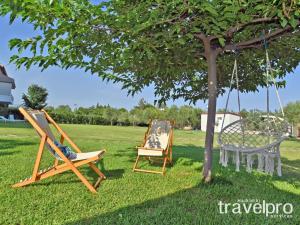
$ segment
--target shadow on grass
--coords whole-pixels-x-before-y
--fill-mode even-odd
[[[0,156],[9,155],[11,155],[19,153],[20,152],[14,151],[11,150],[13,149],[22,146],[34,145],[35,143],[36,142],[25,141],[21,141],[9,139],[1,139],[0,142]]]
[[[282,167],[282,177],[278,178],[280,180],[284,180],[298,188],[300,188],[300,159],[292,160],[290,160],[284,157],[281,157]]]
[[[243,216],[233,214],[230,211],[228,215],[220,214],[218,203],[220,201],[232,203],[236,203],[240,199],[255,199],[264,200],[271,203],[281,202],[283,203],[287,202],[294,205],[294,209],[293,218],[286,219],[284,224],[298,224],[299,220],[299,214],[296,207],[299,196],[288,192],[277,189],[272,183],[272,179],[268,176],[256,176],[252,174],[242,173],[234,173],[230,176],[226,177],[228,174],[228,170],[216,176],[211,185],[201,183],[193,187],[176,192],[156,199],[151,199],[135,205],[125,206],[114,211],[106,213],[100,213],[96,215],[71,222],[65,223],[66,225],[91,224],[266,224],[266,219],[269,224],[282,224],[282,218],[268,218],[264,215],[259,215],[252,213],[248,214],[244,213]]]
[[[108,170],[104,168],[100,168],[101,172],[105,175],[108,180],[122,179],[120,178],[122,178],[125,171],[124,169],[118,169]],[[92,177],[96,179],[98,178],[98,176],[93,170],[88,167],[85,169],[88,169],[87,175],[90,177]]]
[[[46,180],[48,179],[32,184],[33,185],[42,186],[57,185],[62,184],[81,183],[81,182],[77,176],[71,171],[67,171],[61,174],[69,176],[71,177],[67,177],[61,178],[60,174],[56,175],[51,179],[53,180]],[[125,171],[124,169],[115,169],[113,170],[101,170],[108,180],[113,180],[122,178]],[[86,166],[86,167],[83,168],[79,168],[79,171],[83,173],[82,174],[88,178],[93,178],[89,180],[92,182],[96,182],[98,178],[98,176],[93,170]]]
[[[196,162],[203,162],[204,160],[204,148],[200,146],[190,145],[186,145],[182,146],[178,145],[174,145],[176,146],[173,146],[173,161],[174,165],[177,164],[187,165],[186,166],[192,165]],[[219,153],[218,149],[213,149],[213,160],[215,161],[219,161]]]
[[[30,186],[44,186],[57,185],[64,184],[81,183],[81,182],[77,176],[71,171],[67,171],[61,174],[66,175],[68,176],[61,177],[60,174],[53,176],[51,180],[46,179],[42,181],[40,181],[36,183],[31,184]],[[120,179],[122,178],[125,171],[124,169],[117,169],[113,170],[108,170],[102,171],[106,177],[107,180],[113,180]],[[79,170],[88,179],[93,183],[97,181],[98,177],[98,176],[93,170],[88,167],[83,167],[85,168],[79,168]]]
[[[14,151],[10,151],[8,152],[0,152],[0,157],[4,156],[15,155],[13,154],[18,154],[18,152]]]
[[[135,147],[129,147],[127,148],[118,150],[117,153],[116,153],[111,154],[116,157],[128,157],[131,158],[129,159],[134,158],[134,160],[129,160],[131,161],[135,161],[135,156],[136,158],[137,151]]]

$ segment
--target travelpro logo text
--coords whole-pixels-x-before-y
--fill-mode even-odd
[[[266,216],[267,217],[271,217],[273,218],[277,217],[286,218],[292,218],[293,209],[293,205],[290,203],[274,203],[266,202],[264,199],[262,202],[256,199],[245,199],[243,200],[238,200],[237,202],[233,203],[225,203],[221,201],[218,202],[219,209],[219,213],[222,214],[232,213],[233,214],[243,214],[243,213],[247,214],[251,213],[258,214],[262,214]]]

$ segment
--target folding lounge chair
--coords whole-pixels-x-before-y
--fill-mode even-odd
[[[89,190],[94,193],[97,193],[96,189],[99,185],[102,180],[106,179],[105,175],[101,172],[94,163],[95,162],[102,158],[103,154],[105,153],[105,149],[98,151],[83,153],[81,151],[78,147],[48,114],[43,110],[40,111],[36,110],[28,110],[21,107],[19,110],[35,129],[39,135],[41,139],[32,175],[32,177],[26,179],[12,186],[15,187],[20,187],[25,186],[30,184],[69,170],[72,170]],[[58,146],[54,136],[50,128],[49,123],[53,125],[60,134],[60,144],[64,144],[63,143],[65,139],[76,152],[74,159],[69,159]],[[78,169],[79,166],[86,165],[84,164],[88,164],[95,172],[99,177],[94,186],[82,175]],[[45,146],[49,151],[55,158],[53,166],[45,170],[38,171],[42,157]],[[62,161],[64,163],[59,163]]]
[[[173,131],[174,121],[152,120],[150,124],[146,133],[144,139],[142,146],[137,147],[138,151],[138,155],[132,171],[138,172],[155,173],[164,175],[165,171],[166,163],[172,164],[172,153],[173,135]],[[163,161],[162,171],[147,170],[138,168],[138,163],[141,158],[147,159],[150,163],[152,159],[159,159]]]

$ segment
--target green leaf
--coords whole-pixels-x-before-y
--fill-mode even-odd
[[[289,21],[290,25],[294,28],[296,28],[298,24],[298,22],[293,16]]]
[[[10,24],[12,24],[16,18],[17,14],[14,12],[12,12],[10,16],[9,23]]]
[[[205,3],[201,6],[203,6],[204,10],[210,12],[210,14],[214,16],[218,16],[218,12],[216,10],[212,5],[208,3]]]
[[[221,37],[222,38],[218,38],[218,40],[221,46],[224,47],[225,45],[225,39]]]
[[[18,38],[14,38],[14,39],[9,40],[9,46],[10,50],[11,50],[22,42],[22,40]]]
[[[280,21],[281,26],[284,27],[287,25],[288,21],[284,18]]]
[[[182,45],[184,45],[186,43],[184,39],[183,38],[179,38],[181,39],[178,39],[178,43]]]

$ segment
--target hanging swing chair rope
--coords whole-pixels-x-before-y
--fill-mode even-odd
[[[233,89],[234,79],[235,77],[236,81],[237,96],[238,102],[238,109],[240,117],[241,120],[240,110],[241,112],[240,94],[239,87],[239,83],[237,67],[237,60],[235,57],[233,70],[231,76],[231,77],[229,90],[226,101],[224,113],[222,122],[221,131],[224,127],[224,123],[226,115],[228,111],[228,107],[229,103],[230,95]]]
[[[241,114],[240,116],[241,109],[240,96],[240,92],[239,81],[237,67],[237,60],[235,60],[235,64],[236,70],[235,69],[236,83],[237,92],[238,106],[238,110],[240,118],[241,120]]]
[[[268,116],[269,114],[269,88],[270,80],[274,86],[276,94],[279,104],[283,119],[285,116],[285,114],[283,109],[283,105],[280,97],[278,88],[276,84],[276,81],[273,75],[273,71],[270,60],[268,50],[268,43],[265,37],[265,32],[264,30],[262,34],[263,36],[263,43],[265,51],[266,65],[267,84],[267,106]],[[270,31],[269,32],[270,34]]]
[[[267,71],[270,71],[268,72],[267,73],[267,77],[269,74],[269,78],[271,78],[271,80],[274,86],[276,94],[279,104],[280,108],[283,118],[285,117],[285,114],[283,109],[283,105],[280,97],[278,88],[276,84],[276,81],[273,75],[273,70],[271,66],[271,61],[270,63],[268,51],[266,48],[266,57],[267,67]]]
[[[236,69],[237,62],[236,58],[234,62],[234,67],[231,75],[230,84],[229,90],[226,101],[224,113],[222,122],[221,131],[224,127],[224,123],[228,107],[230,96],[232,89],[234,77]]]

